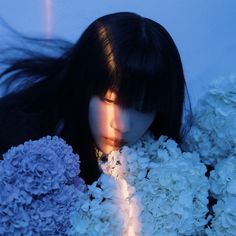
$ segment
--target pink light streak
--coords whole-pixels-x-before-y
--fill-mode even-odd
[[[44,30],[46,38],[52,38],[52,0],[44,0]]]

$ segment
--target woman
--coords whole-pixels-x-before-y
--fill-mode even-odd
[[[9,67],[0,75],[5,78],[4,85],[11,88],[16,82],[22,86],[18,89],[9,93],[0,100],[0,153],[4,153],[9,148],[30,139],[37,139],[46,135],[58,135],[67,141],[80,156],[81,164],[81,175],[87,183],[92,183],[100,175],[97,159],[101,152],[105,154],[124,145],[129,145],[135,142],[149,129],[157,139],[161,135],[166,135],[180,143],[183,135],[183,126],[181,129],[186,86],[180,57],[177,49],[170,35],[161,25],[147,18],[128,12],[122,12],[103,16],[94,21],[83,33],[75,45],[66,48],[62,56],[47,56],[27,51],[27,57],[14,60],[9,62]]]

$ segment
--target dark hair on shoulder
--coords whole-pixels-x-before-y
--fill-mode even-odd
[[[56,45],[60,52],[56,55],[44,54],[31,50],[21,49],[25,56],[8,61],[8,66],[0,76],[5,78],[3,85],[8,89],[12,87],[14,83],[21,85],[0,99],[0,153],[6,151],[10,146],[19,144],[29,139],[37,139],[46,135],[53,135],[58,124],[63,120],[64,127],[60,135],[79,153],[81,160],[81,174],[87,183],[92,183],[100,175],[95,153],[95,146],[90,131],[88,119],[88,105],[91,98],[94,94],[102,98],[109,89],[116,91],[119,104],[124,107],[134,107],[142,112],[156,111],[156,116],[149,130],[158,138],[161,135],[166,135],[180,143],[187,129],[188,123],[182,125],[183,114],[186,106],[191,118],[191,107],[185,81],[180,55],[173,40],[167,31],[159,24],[152,20],[131,12],[122,12],[106,15],[97,19],[89,25],[74,45],[60,41],[46,40],[52,45]],[[45,41],[26,38],[25,41],[44,45]]]

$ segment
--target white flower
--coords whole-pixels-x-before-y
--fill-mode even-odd
[[[208,197],[208,182],[205,176],[206,168],[200,161],[199,156],[195,153],[183,153],[174,141],[162,136],[159,140],[155,140],[148,135],[131,147],[124,147],[119,151],[115,151],[110,154],[106,163],[100,164],[105,174],[102,174],[98,181],[88,187],[90,199],[89,206],[86,205],[84,213],[87,217],[76,217],[85,221],[81,230],[75,225],[75,235],[143,235],[147,236],[156,235],[194,235],[202,231],[206,223],[205,216],[207,212]],[[82,234],[85,230],[88,234]]]
[[[216,164],[215,169],[211,172],[210,179],[210,189],[213,195],[217,198],[222,198],[223,196],[234,195],[236,198],[236,156],[231,156],[226,159],[224,159],[220,161]]]
[[[235,236],[236,234],[236,197],[228,196],[230,197],[224,197],[218,201],[216,205],[213,208],[215,215],[212,222],[212,229],[210,229],[206,230],[207,235],[221,236],[224,235],[231,236]]]
[[[236,235],[236,156],[230,156],[226,159],[219,160],[214,169],[210,174],[210,180],[209,178],[210,186],[210,191],[212,196],[217,199],[217,203],[213,206],[214,216],[211,223],[211,227],[206,230],[207,235],[211,236],[212,235],[225,235],[229,236],[232,235]]]
[[[185,149],[191,151],[195,150],[200,153],[201,158],[206,164],[215,165],[217,161],[225,158],[233,154],[236,154],[236,74],[227,79],[225,78],[214,82],[209,90],[205,95],[198,103],[195,109],[193,123],[193,127],[185,139]]]

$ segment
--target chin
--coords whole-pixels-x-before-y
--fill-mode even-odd
[[[118,150],[120,148],[116,147],[109,146],[107,145],[102,145],[104,146],[100,146],[100,150],[105,154],[109,154],[111,152],[115,150]]]

